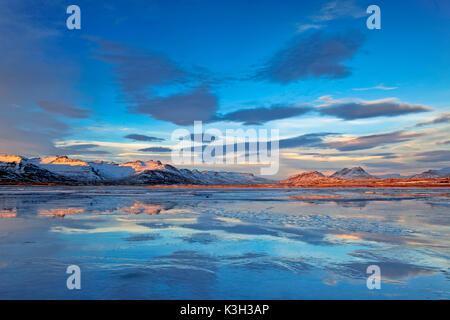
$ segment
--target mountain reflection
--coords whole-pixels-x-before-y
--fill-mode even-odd
[[[85,209],[81,208],[58,208],[54,209],[40,209],[39,212],[40,215],[48,216],[53,217],[63,217],[66,215],[73,215],[85,212]]]
[[[160,214],[163,209],[165,208],[160,205],[146,204],[139,201],[136,201],[132,206],[126,207],[120,209],[121,211],[133,214],[140,214],[142,213],[150,215],[157,214],[155,215]]]
[[[0,210],[0,218],[13,218],[17,217],[17,208],[11,208],[9,209],[4,209]]]

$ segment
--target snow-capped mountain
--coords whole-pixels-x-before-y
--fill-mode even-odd
[[[177,184],[210,185],[243,185],[266,184],[273,182],[247,173],[204,171],[181,169],[156,161],[137,161],[120,164],[112,162],[100,161],[87,162],[77,159],[71,159],[66,156],[28,159],[24,157],[12,155],[0,155],[0,182],[51,183],[80,184],[93,184],[154,185],[160,184],[167,185]]]
[[[377,177],[369,174],[362,168],[360,167],[354,167],[350,168],[345,168],[340,170],[336,172],[329,177],[334,178],[338,178],[348,180],[369,179],[377,179]]]
[[[78,159],[70,159],[66,156],[62,156],[60,157],[50,157],[42,159],[38,158],[30,159],[25,159],[24,163],[30,163],[42,169],[48,170],[49,172],[66,177],[72,179],[76,181],[82,181],[86,183],[92,183],[99,182],[105,180],[102,176],[97,173],[88,163]]]
[[[350,169],[345,168],[336,172],[330,176],[326,176],[320,172],[316,171],[307,172],[303,172],[290,177],[288,179],[280,181],[279,184],[283,184],[295,186],[307,185],[318,184],[328,184],[339,183],[343,180],[375,179],[377,179],[377,177],[371,175],[366,172],[360,167],[354,167]]]
[[[351,168],[345,168],[338,171],[328,177],[318,171],[304,172],[292,176],[285,180],[280,181],[279,184],[282,184],[295,186],[319,184],[335,184],[345,183],[345,180],[354,180],[377,179],[405,179],[407,180],[412,178],[421,179],[450,178],[450,167],[445,168],[438,170],[430,170],[411,176],[403,176],[399,174],[375,175],[368,174],[362,167],[353,167]]]
[[[299,174],[292,176],[285,180],[280,181],[279,184],[299,185],[312,184],[324,183],[331,182],[338,179],[334,179],[327,177],[321,173],[317,171],[313,171],[309,172],[303,172]]]
[[[72,184],[76,182],[75,180],[51,172],[45,169],[43,169],[29,162],[25,161],[19,157],[6,157],[0,156],[0,182],[17,182],[32,183],[36,182],[47,183],[57,183]]]
[[[436,178],[441,178],[450,177],[450,167],[447,167],[442,169],[436,170],[430,170],[411,176],[411,178],[425,179]]]

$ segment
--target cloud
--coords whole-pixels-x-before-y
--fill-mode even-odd
[[[150,53],[130,48],[119,42],[96,39],[95,40],[99,45],[100,54],[96,55],[96,58],[108,63],[112,65],[118,81],[125,93],[133,96],[137,94],[145,94],[149,87],[158,86],[173,82],[183,82],[188,74],[170,60],[162,55],[154,53]]]
[[[46,113],[33,111],[26,107],[18,106],[14,106],[8,107],[0,104],[1,115],[0,120],[0,143],[2,152],[7,153],[25,155],[55,154],[55,148],[53,144],[53,140],[59,139],[67,135],[70,129],[68,125],[52,116]]]
[[[384,86],[383,84],[379,84],[379,85],[371,87],[363,88],[353,88],[354,91],[360,91],[377,90],[394,90],[398,88],[399,87],[392,87]]]
[[[333,104],[328,106],[319,107],[317,111],[323,115],[335,116],[345,120],[351,120],[384,116],[390,117],[407,114],[431,111],[431,108],[418,104],[412,104],[400,102],[392,99],[383,99],[385,100],[368,101],[354,102]]]
[[[306,32],[304,31],[315,29],[315,30],[320,29],[324,27],[324,25],[314,24],[302,24],[297,27],[297,32]]]
[[[282,149],[292,148],[299,147],[317,147],[322,145],[325,137],[332,135],[337,135],[334,133],[329,133],[325,132],[323,133],[314,133],[306,134],[290,138],[282,139],[279,142],[279,148]]]
[[[0,55],[0,142],[3,153],[16,153],[24,155],[51,154],[56,151],[52,142],[70,134],[71,127],[58,117],[58,115],[74,118],[83,118],[89,116],[89,111],[76,108],[72,106],[82,98],[76,88],[78,72],[71,59],[64,54],[59,55],[55,60],[53,54],[60,41],[60,32],[55,29],[51,29],[52,23],[41,23],[48,18],[44,10],[28,10],[33,7],[26,6],[18,2],[0,2],[0,41],[2,48]],[[37,109],[37,103],[42,107]]]
[[[342,64],[352,58],[360,47],[363,41],[361,34],[350,33],[339,35],[328,36],[318,32],[308,36],[297,36],[289,43],[287,47],[277,52],[255,77],[277,83],[285,84],[303,79],[320,77],[337,78],[342,78],[350,75],[350,69]]]
[[[246,125],[259,125],[269,121],[288,118],[304,114],[312,110],[311,106],[301,105],[290,105],[282,106],[277,105],[267,108],[262,108],[243,109],[226,114],[220,120],[227,120],[231,121],[242,122]]]
[[[335,20],[335,19],[347,17],[358,18],[362,17],[366,15],[365,8],[356,6],[353,0],[333,0],[323,5],[320,11],[317,15],[312,16],[311,19],[316,22],[321,22]]]
[[[398,158],[398,155],[397,155],[393,153],[377,153],[373,154],[363,153],[353,153],[355,152],[347,153],[340,152],[332,153],[327,153],[307,152],[303,152],[298,155],[307,156],[309,155],[321,158],[338,157],[377,157],[381,159],[391,159]]]
[[[369,162],[362,164],[367,167],[378,168],[398,169],[409,169],[413,167],[409,164],[400,162],[388,161],[379,161],[370,163]]]
[[[417,153],[414,155],[420,158],[416,160],[418,161],[423,162],[449,162],[450,156],[450,150],[436,150],[435,151],[431,151],[425,152]]]
[[[219,137],[206,133],[201,133],[197,134],[191,133],[190,135],[183,137],[179,138],[179,140],[194,141],[198,140],[199,141],[205,143],[210,143],[218,139],[219,139]]]
[[[97,55],[97,58],[112,65],[119,84],[125,96],[126,102],[130,103],[129,110],[134,113],[148,115],[158,120],[171,122],[178,125],[191,125],[195,121],[211,122],[215,120],[218,107],[217,97],[212,92],[205,75],[205,69],[195,68],[195,72],[188,72],[166,57],[159,54],[146,52],[126,47],[122,43],[95,39],[98,43],[101,53]],[[157,89],[167,85],[176,87],[178,92],[168,95],[157,95]]]
[[[395,159],[400,157],[396,154],[387,152],[388,153],[377,153],[372,155],[377,156],[384,158],[382,159]]]
[[[428,125],[445,123],[450,122],[450,112],[446,112],[448,113],[444,113],[432,120],[418,123],[414,126],[417,127],[424,126]]]
[[[319,147],[323,145],[324,138],[331,135],[337,135],[334,133],[311,133],[293,137],[279,140],[279,149],[286,149],[298,147]],[[250,149],[250,144],[248,141],[242,142],[237,142],[233,144],[227,144],[223,145],[223,154],[226,154],[226,152],[234,152],[234,150],[238,150],[241,148],[247,151],[251,150]],[[270,150],[272,146],[272,141],[267,141],[267,149]],[[191,152],[197,149],[194,147],[187,147],[182,150],[190,150]],[[208,144],[204,144],[196,148],[200,148],[204,151]],[[259,149],[261,141],[260,140],[256,146],[256,151],[259,152]]]
[[[130,134],[123,137],[132,140],[139,141],[158,142],[164,141],[166,139],[156,137],[139,134]]]
[[[74,144],[76,145],[71,145],[57,148],[56,150],[56,154],[73,155],[95,155],[110,154],[110,152],[102,150],[91,150],[94,148],[100,147],[99,145],[95,144]]]
[[[441,145],[445,145],[450,144],[450,140],[446,140],[446,141],[437,142],[436,144]]]
[[[336,140],[328,142],[322,144],[323,147],[332,148],[342,151],[348,151],[369,149],[384,145],[408,141],[419,136],[423,136],[423,133],[408,133],[400,131],[394,131],[396,132],[382,133],[378,134],[366,135],[348,139],[342,140]]]
[[[192,125],[194,121],[198,121],[209,122],[217,120],[216,114],[218,107],[217,97],[209,91],[209,87],[203,86],[194,89],[193,91],[185,93],[180,93],[165,97],[146,98],[138,99],[136,108],[132,108],[132,111],[137,113],[149,115],[156,119],[171,122],[178,125]]]
[[[41,101],[43,100],[35,102],[41,109],[51,113],[58,114],[71,118],[80,118],[80,119],[89,117],[91,113],[89,110],[80,109],[68,103],[53,101]]]
[[[151,147],[147,148],[140,149],[137,151],[148,152],[153,152],[160,153],[171,152],[172,150],[171,148],[163,147]]]

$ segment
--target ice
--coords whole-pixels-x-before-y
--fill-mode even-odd
[[[361,298],[374,299],[407,298],[450,298],[449,272],[450,198],[446,188],[419,189],[414,188],[287,189],[113,187],[13,186],[0,186],[0,299],[20,298],[33,299],[259,299]],[[66,286],[66,267],[73,264],[79,265],[82,271],[82,291],[68,290]],[[381,266],[382,290],[369,290],[366,286],[366,267],[373,264]]]

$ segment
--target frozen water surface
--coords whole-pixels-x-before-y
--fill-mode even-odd
[[[450,295],[449,267],[450,225],[450,194],[448,189],[394,189],[290,189],[198,188],[91,187],[1,186],[0,191],[0,299],[310,299],[448,299]],[[66,286],[66,267],[75,264],[81,268],[81,290],[68,290]],[[381,290],[369,290],[366,285],[368,265],[378,265],[381,270]]]

